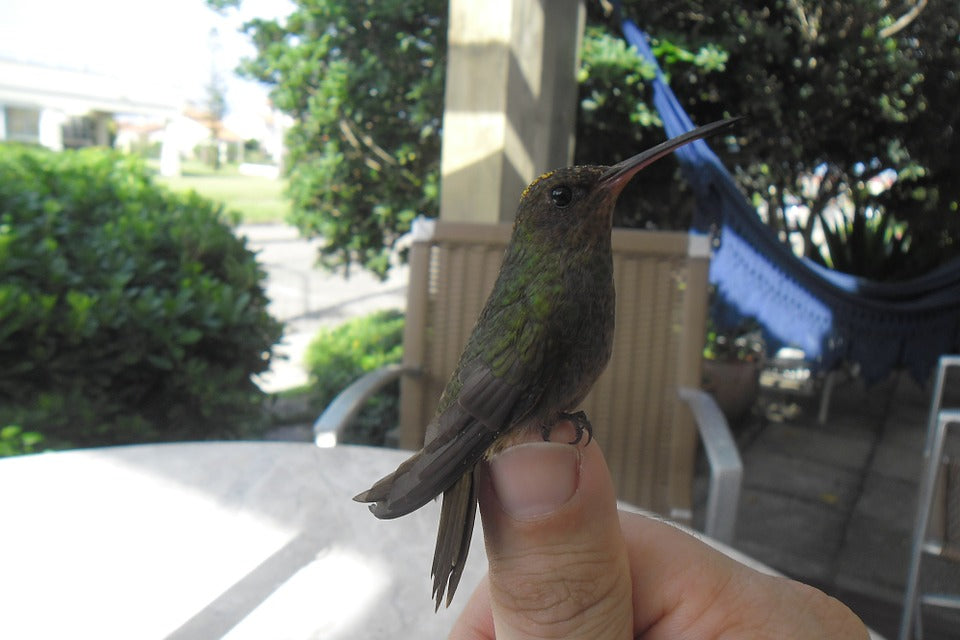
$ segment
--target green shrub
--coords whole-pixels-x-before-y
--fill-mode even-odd
[[[308,348],[305,359],[310,376],[311,385],[316,395],[318,408],[323,408],[344,388],[365,373],[386,365],[401,362],[404,316],[398,310],[378,312],[349,321],[336,328],[321,330]],[[386,432],[396,426],[399,391],[399,385],[394,383],[372,398],[349,427],[343,440],[351,443],[378,445],[384,444]]]
[[[84,446],[149,441],[232,437],[241,435],[261,418],[262,395],[250,376],[268,369],[272,346],[281,335],[281,326],[267,314],[261,272],[251,251],[231,233],[221,208],[195,194],[176,195],[156,185],[141,161],[104,150],[54,153],[34,148],[0,145],[0,424],[17,424],[42,433],[51,446]]]
[[[24,432],[20,426],[16,425],[9,425],[0,428],[0,457],[18,455],[35,452],[38,446],[42,444],[44,437],[36,432]]]

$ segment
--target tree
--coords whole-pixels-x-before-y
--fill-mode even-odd
[[[654,37],[654,46],[674,90],[695,122],[703,123],[728,114],[748,116],[737,127],[736,146],[713,145],[781,237],[798,240],[806,254],[844,270],[889,277],[917,274],[960,252],[960,177],[957,166],[960,83],[960,17],[952,0],[932,0],[915,5],[871,0],[777,0],[763,3],[687,2],[627,3],[625,9]],[[585,40],[581,119],[578,126],[577,161],[606,161],[635,152],[640,138],[645,146],[658,141],[658,119],[637,104],[644,96],[642,66],[607,55],[600,60],[608,67],[592,68],[588,47],[610,48],[610,32],[599,26]],[[636,198],[641,211],[652,211],[664,197],[648,187],[648,192]],[[877,190],[871,178],[896,176],[893,189]],[[829,240],[822,253],[811,239],[819,228]],[[785,214],[801,204],[808,208],[811,216],[794,218]],[[646,221],[667,227],[673,222],[648,212]],[[591,18],[598,24],[608,19],[591,3]],[[618,68],[623,82],[613,89]],[[836,215],[838,204],[844,209],[842,218]]]
[[[218,68],[217,59],[220,48],[219,41],[219,34],[217,28],[211,28],[209,35],[209,45],[211,53],[211,67],[210,80],[206,87],[206,104],[209,118],[208,127],[210,131],[210,164],[216,170],[221,169],[220,154],[220,137],[223,126],[222,121],[227,112],[226,89],[226,84]]]
[[[748,116],[728,144],[712,143],[739,183],[784,240],[796,239],[806,253],[849,271],[863,270],[875,276],[901,276],[920,272],[960,251],[960,178],[957,174],[960,47],[955,46],[960,29],[954,0],[920,0],[905,4],[888,0],[795,0],[641,3],[625,2],[625,9],[654,37],[654,48],[687,112],[699,124],[731,114]],[[347,268],[354,261],[382,275],[388,267],[390,251],[416,214],[436,215],[447,8],[446,0],[355,2],[344,0],[299,0],[286,22],[256,20],[245,26],[259,53],[243,65],[243,73],[272,85],[275,104],[298,120],[288,136],[293,220],[305,234],[323,236],[322,262]],[[649,69],[625,46],[614,23],[597,2],[588,2],[588,30],[583,45],[576,162],[609,164],[662,140],[659,118],[649,105]],[[648,179],[625,192],[616,223],[626,226],[682,228],[689,222],[688,195],[675,175],[675,165],[660,162],[647,170]],[[891,174],[897,177],[892,189],[875,191],[870,179]],[[822,254],[813,241],[819,229],[830,239]],[[240,0],[207,0],[212,6],[234,6]],[[799,204],[810,210],[808,217],[791,217]],[[836,216],[837,203],[846,208],[845,216]]]
[[[322,237],[321,261],[325,266],[349,268],[354,261],[382,276],[388,271],[390,251],[418,214],[434,217],[438,214],[439,161],[446,45],[446,0],[297,0],[292,14],[285,21],[253,20],[243,27],[257,48],[257,57],[242,63],[242,74],[273,85],[272,98],[276,106],[296,119],[287,136],[289,192],[292,202],[291,220],[304,235]],[[216,7],[236,5],[238,0],[211,0]]]
[[[206,88],[207,97],[206,102],[208,122],[208,127],[210,131],[210,156],[209,160],[211,167],[218,171],[221,167],[220,156],[220,138],[223,126],[222,120],[227,108],[224,83],[219,73],[213,72]]]

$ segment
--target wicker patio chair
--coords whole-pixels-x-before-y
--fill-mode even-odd
[[[710,396],[699,390],[706,317],[709,246],[705,238],[677,232],[654,232],[616,229],[613,233],[614,273],[617,296],[615,337],[610,364],[580,408],[586,411],[609,465],[619,499],[688,524],[692,515],[692,488],[698,431],[712,468],[704,532],[728,543],[733,535],[743,466],[724,417]],[[411,252],[403,363],[364,376],[339,395],[313,425],[317,444],[332,444],[367,396],[401,375],[401,394],[397,440],[401,448],[419,449],[441,393],[496,278],[511,229],[509,224],[496,225],[440,222],[414,240]]]

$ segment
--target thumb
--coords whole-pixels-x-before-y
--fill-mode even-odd
[[[632,637],[632,599],[630,571],[610,476],[599,447],[594,442],[580,447],[558,442],[534,442],[513,446],[489,460],[481,480],[479,498],[489,565],[489,595],[497,640],[560,638],[620,639]]]

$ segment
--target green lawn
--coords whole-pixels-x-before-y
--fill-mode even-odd
[[[216,201],[223,202],[227,210],[239,212],[243,223],[283,222],[289,209],[289,204],[283,193],[286,184],[284,180],[280,180],[240,175],[236,166],[224,166],[219,172],[199,163],[184,162],[182,177],[172,178],[158,176],[158,181],[175,191],[185,191],[194,190],[201,195]]]

